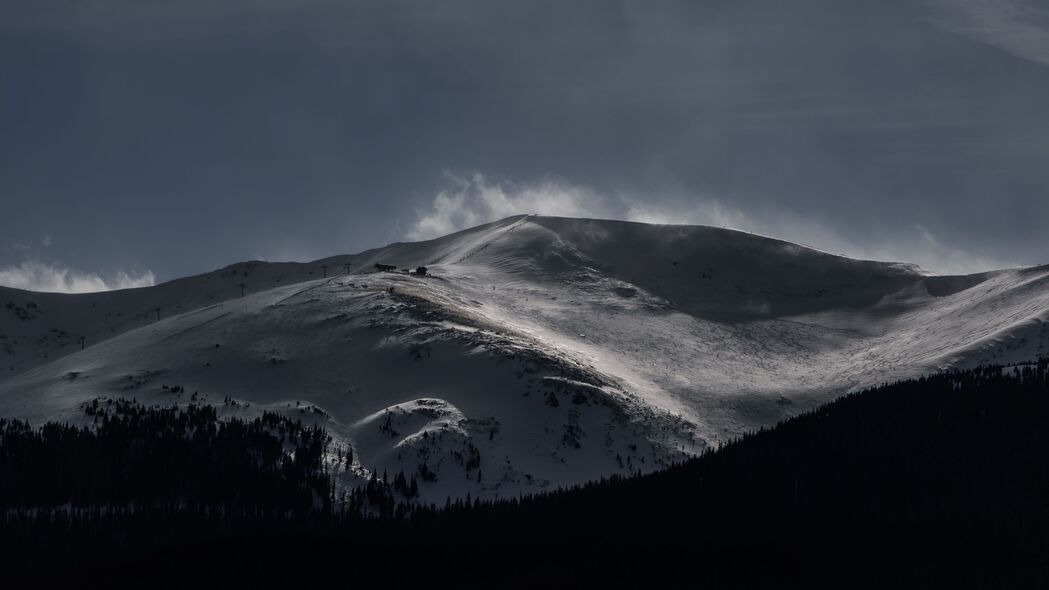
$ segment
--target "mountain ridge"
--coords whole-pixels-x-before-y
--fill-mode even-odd
[[[229,416],[275,410],[323,423],[334,436],[359,452],[345,486],[377,472],[426,472],[435,478],[422,483],[422,497],[511,495],[669,464],[752,429],[770,425],[857,388],[948,368],[1044,357],[1049,345],[1049,266],[956,276],[932,276],[914,265],[855,260],[770,238],[704,226],[663,226],[603,220],[516,216],[431,240],[403,243],[303,264],[248,262],[143,289],[69,296],[0,291],[8,313],[0,315],[0,351],[11,368],[0,382],[0,415],[35,420],[83,420],[80,405],[100,397],[133,397],[151,403],[232,400]],[[429,267],[428,276],[372,271],[375,263]],[[75,339],[87,333],[84,351]]]

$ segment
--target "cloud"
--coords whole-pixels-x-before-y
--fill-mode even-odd
[[[476,173],[465,178],[446,173],[453,186],[439,192],[425,210],[417,211],[418,217],[406,237],[411,240],[424,240],[442,236],[463,229],[519,214],[535,214],[571,217],[607,217],[611,215],[611,210],[607,201],[590,189],[557,180],[547,180],[531,185],[491,182],[482,174]]]
[[[95,273],[85,272],[58,265],[36,261],[25,261],[18,265],[0,268],[0,285],[24,290],[63,293],[85,293],[151,286],[155,284],[155,275],[149,271],[136,275],[120,271],[107,278]]]
[[[768,210],[764,216],[752,215],[726,205],[715,199],[694,200],[692,204],[685,206],[661,208],[637,202],[629,206],[627,219],[649,223],[709,225],[742,231],[784,240],[828,253],[856,259],[914,263],[937,274],[967,274],[1018,266],[1017,260],[978,255],[951,245],[937,238],[931,230],[917,222],[898,234],[884,235],[879,239],[860,241],[848,237],[821,221],[778,210]]]
[[[939,20],[940,24],[951,30],[987,44],[995,46],[1019,57],[1049,66],[1049,8],[1036,6],[1034,0],[938,0],[937,4],[944,10],[943,16]]]
[[[626,220],[655,224],[682,224],[705,225],[751,232],[759,231],[757,227],[742,211],[723,205],[720,201],[713,199],[693,200],[693,204],[685,208],[652,206],[641,200],[625,200],[627,207]]]
[[[879,233],[877,240],[868,238],[873,232],[863,232],[864,239],[849,237],[822,220],[767,206],[760,213],[750,212],[728,205],[719,198],[692,194],[678,195],[673,199],[634,196],[617,193],[611,197],[602,196],[592,189],[560,180],[548,179],[535,184],[495,183],[478,173],[465,178],[447,174],[453,186],[437,193],[427,208],[419,211],[407,238],[414,240],[429,239],[518,214],[534,213],[554,216],[604,218],[668,225],[705,225],[741,231],[784,240],[832,254],[858,259],[913,263],[939,274],[966,274],[1017,266],[1017,260],[974,254],[936,237],[932,230],[918,222],[891,233]]]

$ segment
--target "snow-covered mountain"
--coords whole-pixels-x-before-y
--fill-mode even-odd
[[[0,288],[0,416],[45,420],[84,420],[80,404],[99,397],[133,397],[148,404],[205,400],[234,415],[276,409],[324,424],[340,444],[354,449],[354,467],[344,475],[347,484],[376,473],[417,475],[426,500],[441,500],[448,495],[492,495],[536,491],[618,472],[653,469],[750,429],[769,424],[856,388],[951,367],[1032,359],[1049,354],[1049,266],[958,276],[933,276],[912,265],[853,260],[770,238],[710,227],[651,225],[614,221],[518,216],[425,242],[400,243],[367,252],[301,264],[250,262],[148,288],[80,295],[45,294]],[[373,270],[376,263],[429,268],[427,276]]]

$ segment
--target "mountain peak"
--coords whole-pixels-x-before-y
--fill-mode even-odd
[[[1035,358],[1049,347],[1049,267],[957,277],[930,277],[909,265],[848,259],[772,238],[718,228],[527,215],[512,217],[425,242],[403,243],[308,263],[246,262],[149,288],[75,296],[2,291],[0,346],[6,377],[0,381],[0,415],[42,420],[84,420],[80,405],[98,398],[131,397],[149,404],[218,403],[230,416],[275,411],[322,423],[357,459],[345,475],[347,485],[373,473],[417,473],[424,500],[465,495],[510,495],[668,464],[759,426],[769,425],[858,387],[955,366]],[[426,265],[427,275],[403,272]]]

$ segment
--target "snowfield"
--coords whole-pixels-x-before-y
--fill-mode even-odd
[[[1049,266],[997,271],[967,276],[934,276],[913,265],[854,260],[751,234],[708,227],[651,225],[614,221],[518,216],[426,242],[393,244],[384,248],[302,264],[250,262],[148,288],[79,295],[46,294],[0,288],[0,415],[33,420],[83,421],[82,404],[98,397],[129,397],[148,404],[209,402],[229,414],[248,415],[272,408],[324,424],[339,444],[353,449],[353,466],[343,474],[347,485],[376,474],[417,476],[422,499],[442,502],[445,497],[511,495],[636,470],[651,470],[752,429],[772,423],[854,389],[951,367],[1030,360],[1049,355]],[[373,270],[374,263],[429,267],[428,276]]]

